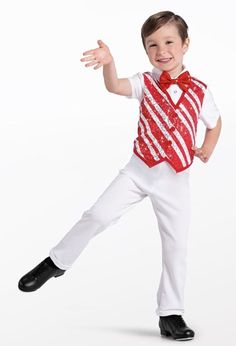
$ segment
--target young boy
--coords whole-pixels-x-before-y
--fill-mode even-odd
[[[182,316],[184,309],[184,287],[186,276],[186,263],[187,237],[189,226],[189,169],[195,155],[204,162],[208,161],[216,145],[221,130],[221,119],[210,92],[206,84],[191,76],[183,64],[183,57],[189,47],[188,27],[185,21],[179,16],[169,11],[164,11],[150,16],[143,25],[141,31],[144,48],[153,68],[152,72],[140,73],[130,78],[118,79],[114,61],[107,45],[99,39],[98,48],[87,51],[81,61],[86,63],[86,67],[103,68],[104,81],[108,91],[117,94],[137,98],[140,102],[140,114],[138,126],[138,135],[134,142],[133,156],[91,208],[84,213],[79,221],[51,251],[49,256],[19,281],[19,289],[28,292],[36,290],[52,277],[63,275],[66,270],[70,268],[90,239],[116,221],[128,210],[147,196],[151,199],[152,205],[157,218],[162,242],[162,274],[157,296],[159,323],[161,334],[179,340],[193,340],[194,332],[185,323]],[[206,126],[206,134],[201,148],[195,147],[195,137],[199,117]]]

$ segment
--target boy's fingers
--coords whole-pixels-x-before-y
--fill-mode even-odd
[[[202,150],[200,148],[196,148],[195,150],[195,154],[200,155],[202,154]]]
[[[90,50],[83,52],[83,55],[93,55],[94,54],[94,50],[96,49],[91,49],[93,50]]]
[[[201,154],[200,159],[204,162],[206,162],[208,159],[206,156],[202,155]]]
[[[106,45],[102,40],[98,40],[97,42],[99,46],[99,47],[104,48],[102,47],[106,47]]]
[[[192,146],[192,150],[194,150],[194,155],[196,156],[204,162],[207,162],[208,161],[208,157],[207,156],[203,151],[201,148],[197,148],[196,146]]]
[[[98,63],[94,68],[96,70],[102,66],[104,65],[102,63]],[[97,62],[96,61],[96,63],[97,63]]]
[[[85,67],[88,67],[96,65],[98,63],[95,61],[91,61],[93,62],[90,62],[86,64],[85,63]]]
[[[89,61],[94,60],[94,56],[90,55],[90,56],[83,58],[80,59],[81,62]]]

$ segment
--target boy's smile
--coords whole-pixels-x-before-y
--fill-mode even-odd
[[[157,61],[163,64],[169,63],[172,59],[173,58],[164,58],[162,59],[157,59]]]
[[[188,49],[189,41],[188,37],[184,43],[181,38],[177,28],[175,24],[171,23],[170,24],[166,24],[147,37],[145,40],[146,51],[149,59],[152,65],[158,69],[166,71],[170,73],[171,77],[175,77],[179,75],[183,68],[183,56]]]

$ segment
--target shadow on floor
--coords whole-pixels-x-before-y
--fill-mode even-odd
[[[130,327],[102,326],[83,326],[87,329],[96,329],[96,330],[105,332],[110,333],[115,333],[124,334],[142,337],[149,338],[149,339],[152,338],[161,338],[161,337],[158,326],[157,329],[150,329],[135,327]]]

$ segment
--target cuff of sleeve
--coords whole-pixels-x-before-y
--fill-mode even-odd
[[[125,96],[129,99],[131,99],[135,98],[134,93],[134,88],[132,80],[132,77],[129,77],[128,79],[130,83],[132,92],[133,93],[129,96]]]
[[[220,117],[220,116],[219,114],[218,118],[214,118],[214,121],[211,122],[206,124],[207,129],[212,129],[216,127],[217,125],[217,123]]]

